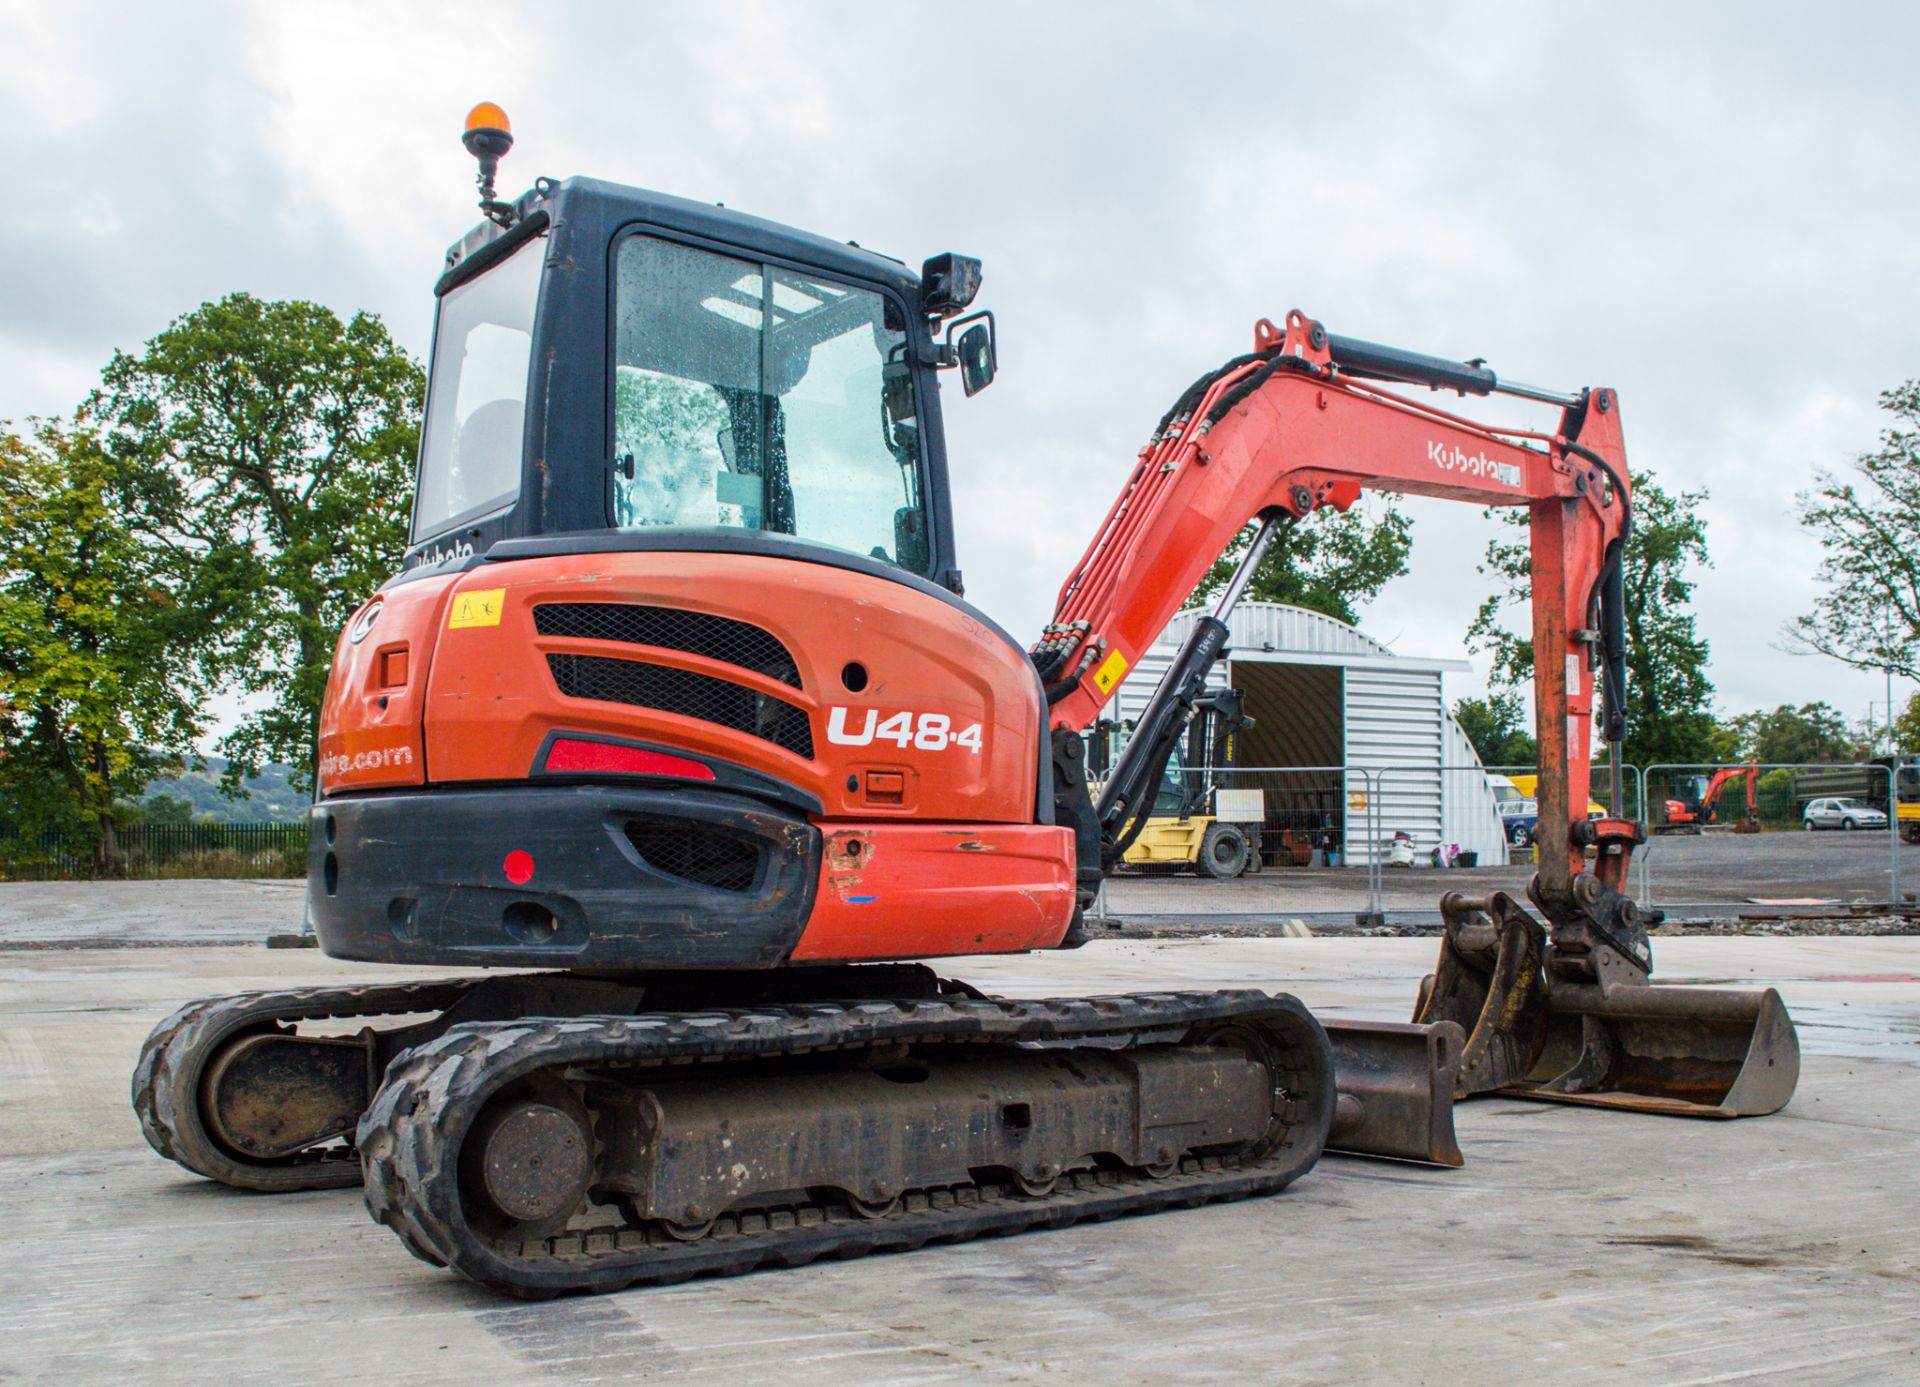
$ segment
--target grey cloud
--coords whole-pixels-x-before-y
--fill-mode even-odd
[[[9,290],[0,300],[0,417],[65,408],[115,346],[132,346],[202,299],[237,288],[374,308],[423,351],[427,285],[441,248],[470,218],[467,165],[452,136],[468,100],[505,100],[521,135],[506,181],[582,172],[717,199],[914,261],[945,248],[983,255],[1007,373],[988,395],[949,408],[965,567],[977,601],[1015,630],[1033,630],[1164,402],[1204,367],[1246,346],[1253,320],[1303,306],[1339,330],[1437,352],[1488,356],[1504,374],[1549,385],[1612,384],[1623,392],[1632,456],[1674,488],[1707,487],[1717,567],[1702,576],[1700,608],[1726,707],[1826,696],[1859,713],[1880,682],[1771,649],[1778,622],[1809,603],[1817,554],[1792,522],[1792,494],[1874,441],[1874,394],[1920,369],[1920,333],[1909,310],[1919,249],[1909,147],[1920,111],[1909,72],[1920,16],[1905,7],[1865,8],[1836,23],[1789,5],[1160,6],[578,5],[476,10],[456,56],[371,7],[341,15],[371,52],[411,43],[406,113],[446,107],[432,128],[395,125],[393,97],[345,65],[272,50],[276,82],[262,73],[267,9],[234,2],[184,20],[133,7],[43,7],[33,23],[68,33],[93,115],[63,126],[3,92],[33,210],[0,226]],[[1476,511],[1419,505],[1413,575],[1385,592],[1365,622],[1409,653],[1451,654],[1483,588],[1472,567],[1491,529]],[[355,112],[323,178],[269,119],[287,80]]]

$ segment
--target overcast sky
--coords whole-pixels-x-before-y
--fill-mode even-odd
[[[408,348],[425,353],[443,248],[476,218],[459,122],[476,99],[502,102],[519,136],[502,187],[582,173],[713,200],[918,261],[949,248],[982,257],[1003,346],[999,382],[947,408],[961,554],[971,598],[1021,637],[1032,636],[1162,408],[1200,371],[1248,347],[1254,320],[1300,306],[1335,331],[1455,357],[1484,356],[1504,376],[1554,387],[1617,386],[1632,460],[1672,489],[1703,489],[1715,567],[1699,574],[1699,613],[1723,712],[1823,697],[1859,718],[1883,680],[1778,649],[1782,622],[1811,605],[1818,551],[1794,521],[1794,498],[1820,466],[1845,470],[1882,428],[1877,392],[1920,373],[1917,8],[1909,5],[1507,5],[765,4],[157,4],[0,0],[0,86],[13,204],[0,225],[0,419],[69,411],[116,347],[134,348],[177,315],[234,289],[378,311]],[[1474,570],[1492,525],[1461,505],[1417,501],[1412,569],[1362,615],[1366,630],[1406,654],[1455,656],[1486,583]],[[1476,692],[1479,675],[1449,675],[1451,694]]]

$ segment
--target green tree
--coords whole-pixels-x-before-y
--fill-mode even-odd
[[[268,761],[286,762],[310,785],[319,710],[337,632],[353,609],[394,571],[404,547],[425,374],[373,314],[359,313],[344,323],[328,308],[304,301],[268,302],[237,293],[180,317],[136,355],[117,352],[88,408],[108,431],[109,448],[139,479],[138,522],[146,535],[191,567],[190,602],[225,613],[220,642],[204,669],[247,697],[253,710],[219,745],[229,761],[222,784],[231,791]]]
[[[195,658],[208,640],[213,612],[182,601],[183,583],[167,552],[142,541],[126,524],[126,472],[89,431],[42,423],[30,435],[0,434],[0,805],[21,828],[85,833],[94,837],[96,870],[110,872],[119,862],[116,828],[120,801],[137,795],[158,770],[187,759],[202,728],[205,687],[195,672]]]
[[[1741,713],[1738,717],[1718,718],[1713,725],[1713,759],[1715,765],[1747,759],[1747,749],[1753,740],[1753,718],[1760,717],[1755,713]]]
[[[192,804],[187,800],[163,794],[152,794],[134,806],[142,822],[150,824],[175,825],[186,825],[192,822]]]
[[[1785,764],[1855,760],[1865,749],[1858,746],[1842,714],[1836,709],[1822,701],[1795,706],[1781,705],[1772,710],[1743,714],[1730,719],[1726,725],[1731,736],[1720,743],[1723,760],[1754,760],[1764,763]]]
[[[1486,699],[1462,698],[1455,703],[1453,714],[1484,766],[1533,766],[1537,760],[1537,741],[1524,724],[1524,706],[1518,694],[1509,693],[1491,693]]]
[[[1910,380],[1880,397],[1880,404],[1897,422],[1882,432],[1878,450],[1862,455],[1857,462],[1858,481],[1845,482],[1824,471],[1817,472],[1818,489],[1799,495],[1800,521],[1820,540],[1824,553],[1818,575],[1826,589],[1810,614],[1797,618],[1789,631],[1798,644],[1860,669],[1890,669],[1909,678],[1920,678],[1920,380]]]
[[[1314,510],[1303,522],[1281,527],[1250,580],[1244,599],[1292,604],[1325,613],[1349,624],[1356,622],[1358,609],[1376,596],[1388,582],[1408,571],[1412,522],[1389,501],[1376,521],[1356,509],[1342,513],[1331,509]],[[1207,601],[1225,585],[1250,543],[1256,526],[1242,532],[1196,588],[1195,602]]]
[[[1713,688],[1706,671],[1709,646],[1698,634],[1690,604],[1695,584],[1687,575],[1692,566],[1711,564],[1700,507],[1707,498],[1704,491],[1671,494],[1660,487],[1650,471],[1633,474],[1633,526],[1624,554],[1623,591],[1626,638],[1627,761],[1638,764],[1701,762],[1713,758],[1716,723],[1710,711]],[[1501,517],[1511,530],[1491,541],[1480,571],[1494,577],[1500,586],[1482,605],[1468,629],[1468,647],[1491,656],[1490,683],[1496,693],[1518,696],[1530,689],[1534,666],[1531,636],[1508,628],[1506,614],[1529,612],[1530,559],[1526,511],[1508,510]]]
[[[1905,707],[1895,720],[1893,730],[1895,751],[1904,754],[1920,752],[1920,692],[1910,697]]]

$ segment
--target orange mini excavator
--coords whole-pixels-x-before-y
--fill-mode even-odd
[[[1688,774],[1675,777],[1674,792],[1664,802],[1664,822],[1654,830],[1698,834],[1702,825],[1717,822],[1722,793],[1736,780],[1745,782],[1745,814],[1736,823],[1733,832],[1747,834],[1760,832],[1755,790],[1759,769],[1755,763],[1717,767],[1711,774]]]
[[[369,1209],[421,1258],[522,1296],[608,1289],[1274,1192],[1309,1170],[1326,1146],[1453,1162],[1451,1098],[1486,1091],[1713,1116],[1774,1111],[1795,1087],[1795,1036],[1777,995],[1650,986],[1646,919],[1623,891],[1638,824],[1585,817],[1591,718],[1602,700],[1618,776],[1623,652],[1619,560],[1631,506],[1616,394],[1525,388],[1482,367],[1339,338],[1300,313],[1257,325],[1250,350],[1198,379],[1163,416],[1030,650],[962,598],[937,374],[953,368],[970,396],[995,376],[995,321],[974,310],[980,263],[945,253],[915,272],[887,257],[717,207],[591,180],[542,181],[509,202],[492,185],[511,138],[497,107],[469,118],[485,219],[451,248],[441,280],[415,507],[404,569],[356,612],[341,635],[323,710],[308,897],[321,948],[338,959],[501,969],[447,980],[250,994],[192,1004],[156,1029],[135,1070],[133,1099],[153,1147],[203,1176],[258,1191],[363,1183]],[[1540,756],[1540,865],[1530,900],[1445,898],[1443,952],[1409,1025],[1320,1024],[1296,999],[1247,989],[1004,1002],[911,960],[1073,947],[1095,890],[1140,829],[1248,578],[1279,529],[1370,488],[1530,510]],[[1258,526],[1237,573],[1187,640],[1095,798],[1081,735],[1240,530]],[[1491,428],[1433,407],[1417,388],[1530,399],[1557,411],[1540,429]]]

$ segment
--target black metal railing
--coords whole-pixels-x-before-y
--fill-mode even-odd
[[[307,823],[147,823],[118,828],[104,865],[99,840],[93,835],[54,832],[24,833],[0,824],[0,880],[87,879],[96,876],[136,878],[212,876],[221,877],[287,877],[304,875],[307,846]]]

